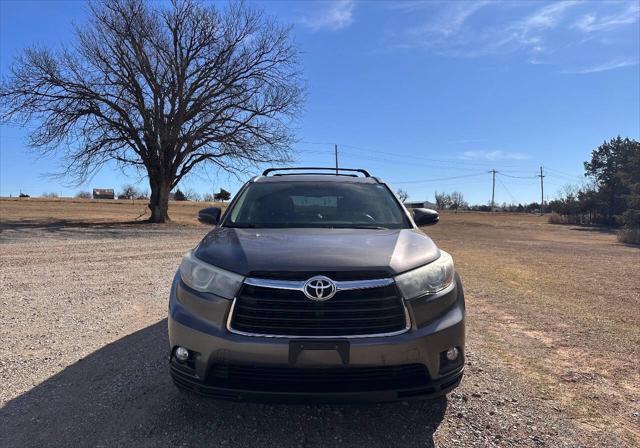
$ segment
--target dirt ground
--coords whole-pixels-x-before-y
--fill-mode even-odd
[[[145,204],[97,203],[90,201],[0,201],[0,376],[3,386],[0,390],[0,446],[269,446],[288,447],[321,446],[403,447],[514,446],[548,447],[637,446],[640,442],[640,248],[618,244],[611,233],[546,224],[546,218],[530,215],[444,214],[439,225],[423,229],[443,248],[452,253],[465,286],[468,316],[468,362],[463,384],[446,398],[434,401],[357,406],[247,404],[184,398],[171,384],[167,363],[166,309],[169,284],[182,254],[198,242],[209,228],[195,223],[194,215],[201,204],[171,204],[172,225],[131,224]]]

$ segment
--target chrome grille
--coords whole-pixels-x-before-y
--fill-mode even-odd
[[[308,299],[301,290],[303,282],[253,279],[248,278],[235,299],[229,321],[229,329],[233,332],[252,335],[291,337],[367,337],[401,333],[408,329],[408,317],[406,309],[394,282],[390,279],[363,280],[336,282],[338,290],[334,297],[321,303]]]

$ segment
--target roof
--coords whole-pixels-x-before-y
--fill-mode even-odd
[[[357,169],[330,167],[286,167],[282,168],[270,168],[264,171],[261,176],[254,177],[251,182],[267,183],[276,182],[327,182],[354,183],[367,183],[372,184],[381,183],[380,179],[373,177],[364,169]]]
[[[352,183],[362,183],[371,184],[382,183],[377,177],[367,177],[343,175],[312,174],[285,174],[273,176],[258,176],[253,178],[251,182],[262,183],[293,182],[329,182]]]

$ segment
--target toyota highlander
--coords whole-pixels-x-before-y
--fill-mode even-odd
[[[420,228],[437,223],[440,217],[435,210],[416,208],[410,214],[385,183],[362,169],[292,168],[270,168],[244,185],[224,213],[214,206],[199,211],[199,221],[216,226],[183,259],[171,286],[169,308],[170,373],[177,387],[211,397],[236,400],[337,401],[384,401],[428,398],[442,395],[459,385],[464,370],[465,308],[463,289],[451,256],[437,246]]]

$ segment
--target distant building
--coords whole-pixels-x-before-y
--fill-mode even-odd
[[[404,202],[404,206],[407,208],[421,208],[436,209],[436,204],[432,203],[428,201],[419,202],[415,201],[410,201],[412,202]]]
[[[115,199],[114,189],[93,189],[93,199]]]

